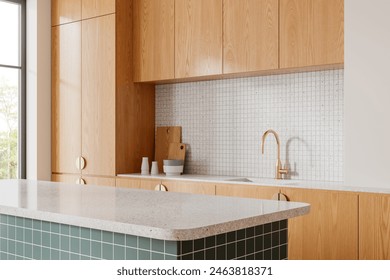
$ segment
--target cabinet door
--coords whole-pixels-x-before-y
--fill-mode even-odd
[[[301,189],[284,188],[282,191],[290,201],[310,203],[311,207],[308,215],[295,218],[289,220],[288,229],[289,233],[288,244],[289,259],[325,259],[342,260],[340,259],[355,260],[358,258],[358,198],[357,194],[345,192],[328,191]]]
[[[132,188],[148,190],[155,190],[156,186],[160,184],[162,180],[154,179],[149,179],[129,178],[121,178],[117,177],[116,180],[116,186],[119,187]]]
[[[79,175],[69,174],[52,174],[51,179],[54,182],[58,182],[72,184],[78,184],[80,177]]]
[[[390,260],[390,195],[376,194],[359,194],[359,259],[370,260]]]
[[[69,23],[72,22],[81,20],[81,1],[83,0],[53,0],[51,1],[52,15],[52,26]]]
[[[228,196],[248,198],[265,199],[272,199],[272,197],[280,191],[278,187],[269,187],[249,185],[227,184],[216,184],[216,195]]]
[[[175,0],[175,78],[197,77],[208,75],[222,74],[222,0]]]
[[[77,157],[81,156],[81,23],[77,22],[69,24],[58,26],[52,28],[52,172],[63,173],[80,173],[76,166],[76,161]]]
[[[263,70],[278,69],[278,0],[224,0],[223,35],[224,43],[223,74],[256,71]]]
[[[100,16],[115,13],[115,5],[117,0],[82,0],[82,19],[86,19]]]
[[[134,3],[134,52],[135,74],[135,81],[154,81],[174,78],[174,0],[136,0]]]
[[[166,188],[168,192],[178,192],[185,193],[198,194],[211,195],[215,195],[215,185],[214,183],[194,182],[187,181],[167,180],[163,180],[162,183]]]
[[[280,68],[286,68],[312,66],[343,63],[344,59],[344,0],[280,0]]]
[[[110,15],[82,21],[82,75],[83,79],[82,86],[82,155],[86,160],[86,165],[82,173],[88,175],[115,176],[115,15]]]
[[[88,177],[79,175],[69,174],[52,174],[52,178],[51,178],[53,182],[59,182],[73,184],[89,185],[110,186],[115,186],[115,178],[103,177]]]

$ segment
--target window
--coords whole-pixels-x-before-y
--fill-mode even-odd
[[[13,178],[25,178],[25,162],[25,106],[26,78],[25,37],[25,10],[26,5],[25,0],[0,0],[0,179]]]

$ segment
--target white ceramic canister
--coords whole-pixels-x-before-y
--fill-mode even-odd
[[[159,173],[158,166],[158,162],[156,161],[152,161],[151,174],[152,175],[158,175]]]
[[[144,157],[142,158],[141,171],[141,175],[149,175],[149,162],[148,157]]]

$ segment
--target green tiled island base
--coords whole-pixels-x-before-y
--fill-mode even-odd
[[[278,259],[287,259],[287,220],[280,221],[196,240],[186,241],[166,241],[136,236],[50,222],[0,214],[0,260],[20,260],[24,259],[45,260],[96,260],[100,259],[113,260],[171,260],[216,259],[220,260],[231,259],[269,260]]]

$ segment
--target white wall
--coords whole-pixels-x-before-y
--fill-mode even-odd
[[[345,138],[345,183],[354,185],[372,187],[390,187],[390,49],[390,0],[369,1],[365,0],[345,0]]]
[[[27,148],[27,179],[50,180],[51,174],[51,0],[28,0],[27,3]]]

